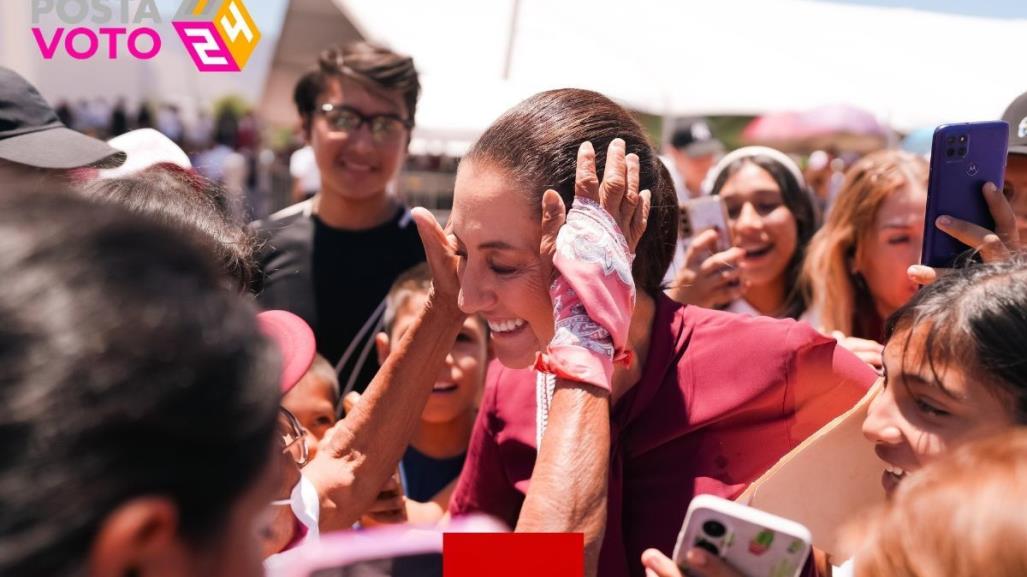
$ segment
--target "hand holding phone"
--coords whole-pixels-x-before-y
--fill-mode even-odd
[[[938,229],[965,244],[978,250],[983,262],[993,262],[1003,260],[1023,249],[1016,221],[1015,213],[1009,200],[991,181],[982,187],[982,193],[996,226],[993,231],[970,222],[954,218],[945,219],[940,217],[935,223]],[[912,265],[907,272],[909,278],[920,285],[932,284],[938,277],[939,271],[927,265]]]
[[[711,555],[700,549],[693,549],[685,554],[689,565],[687,572],[689,576],[702,577],[746,577],[717,556]],[[649,549],[642,554],[642,564],[647,570],[647,575],[653,574],[657,577],[683,577],[682,569],[657,549]]]
[[[943,125],[935,130],[932,145],[924,239],[921,262],[924,266],[950,268],[962,265],[961,256],[969,250],[979,248],[972,237],[950,234],[939,227],[947,227],[942,219],[948,218],[950,223],[961,222],[975,226],[977,230],[994,231],[996,226],[992,208],[993,200],[981,193],[986,183],[992,183],[1001,191],[1005,170],[1008,136],[1008,124],[1000,121]],[[956,230],[948,226],[950,232]]]
[[[710,308],[726,305],[742,296],[744,289],[738,264],[745,253],[741,248],[733,247],[725,205],[719,196],[708,196],[689,200],[680,206],[681,220],[679,234],[686,242],[683,266],[678,269],[670,287],[670,296],[677,302]]]
[[[732,247],[720,252],[715,251],[718,242],[718,233],[711,228],[693,238],[686,251],[683,265],[679,268],[669,288],[671,298],[678,302],[708,308],[726,305],[739,298],[744,294],[745,286],[741,277],[740,262],[745,253],[741,248]]]
[[[694,241],[698,236],[711,229],[716,231],[717,239],[712,252],[723,252],[732,246],[726,208],[722,198],[718,196],[705,196],[688,200],[680,206],[680,216],[681,220],[679,234],[682,239],[687,239]]]
[[[802,569],[810,553],[812,541],[810,531],[800,524],[732,501],[709,495],[694,497],[690,505],[673,554],[674,561],[687,572],[689,551],[696,548],[725,561],[739,573],[747,577],[796,577]]]

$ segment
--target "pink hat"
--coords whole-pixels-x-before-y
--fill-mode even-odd
[[[262,332],[274,341],[280,352],[282,359],[280,384],[283,395],[292,389],[304,376],[312,364],[316,353],[315,336],[306,322],[295,314],[282,310],[263,311],[256,316]]]

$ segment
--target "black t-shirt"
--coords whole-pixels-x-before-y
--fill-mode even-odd
[[[365,325],[370,325],[357,342],[349,361],[340,371],[340,383],[343,388],[362,354],[366,352],[354,389],[361,393],[379,369],[372,339],[380,326],[367,322],[376,312],[397,276],[425,259],[423,247],[409,212],[404,208],[398,209],[394,217],[378,227],[356,231],[331,228],[310,212],[308,201],[285,210],[254,226],[266,241],[259,258],[263,276],[258,301],[263,308],[288,310],[304,318],[314,330],[318,351],[335,365]]]
[[[406,451],[401,463],[403,472],[404,492],[408,498],[421,502],[427,502],[460,475],[466,456],[466,452],[455,457],[438,459],[425,455],[410,445]]]

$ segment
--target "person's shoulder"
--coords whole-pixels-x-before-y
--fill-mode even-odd
[[[265,218],[254,221],[249,225],[255,232],[260,233],[273,234],[284,229],[297,225],[310,220],[311,211],[313,199],[309,199],[302,202],[297,203],[284,208],[276,212]]]
[[[259,266],[266,274],[282,264],[282,259],[292,259],[309,251],[313,240],[313,223],[309,215],[309,209],[312,199],[287,207],[265,218],[250,223],[249,227],[258,244],[256,255]]]
[[[400,250],[408,251],[403,254],[409,254],[414,258],[414,262],[419,262],[424,260],[423,245],[411,212],[410,208],[403,204],[397,211],[397,213],[390,223],[390,235],[393,240],[389,243],[396,245]]]
[[[782,319],[759,315],[755,316],[692,306],[683,306],[678,313],[700,342],[718,342],[728,347],[741,351],[762,352],[766,354],[792,353],[804,347],[833,341],[828,337],[824,336],[806,322],[788,318]]]

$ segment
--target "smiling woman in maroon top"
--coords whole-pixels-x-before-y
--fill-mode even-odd
[[[454,514],[483,510],[523,529],[522,508],[531,482],[564,487],[548,496],[555,519],[544,530],[583,532],[603,536],[597,570],[601,576],[644,575],[640,559],[643,549],[654,546],[670,552],[691,498],[701,492],[733,497],[804,438],[857,401],[876,377],[867,366],[807,325],[788,320],[750,318],[675,304],[662,295],[660,284],[675,247],[676,218],[672,186],[641,128],[625,110],[599,94],[576,89],[537,94],[506,113],[489,128],[463,161],[458,174],[450,229],[460,248],[461,309],[489,320],[498,363],[492,367],[463,473],[450,507]],[[627,151],[638,156],[640,188],[651,190],[653,208],[633,266],[637,297],[626,347],[634,361],[613,371],[608,446],[588,442],[591,421],[580,421],[577,433],[584,439],[562,464],[564,477],[547,462],[543,472],[536,470],[538,409],[537,399],[544,401],[548,378],[529,368],[553,334],[553,312],[540,255],[539,199],[547,188],[557,190],[568,208],[574,203],[576,154],[582,141],[591,141],[597,151],[596,164],[601,178],[606,158],[603,153],[616,138],[623,139]],[[555,431],[550,417],[544,442],[573,446],[575,429]],[[609,462],[608,475],[580,476],[582,466]],[[592,512],[606,509],[597,532]]]

